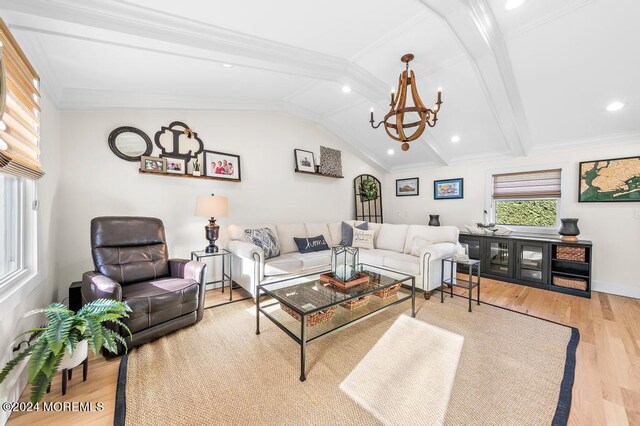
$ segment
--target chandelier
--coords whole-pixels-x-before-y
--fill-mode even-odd
[[[392,91],[391,96],[390,109],[388,113],[384,116],[384,120],[375,125],[373,107],[371,110],[370,124],[376,130],[382,123],[388,136],[397,141],[402,143],[401,148],[404,152],[410,148],[409,142],[413,141],[421,136],[427,126],[432,127],[436,126],[438,112],[442,103],[441,96],[442,90],[438,89],[438,97],[434,108],[430,109],[425,106],[420,97],[417,90],[414,72],[409,70],[409,62],[414,59],[414,55],[409,53],[401,57],[401,61],[406,64],[406,70],[400,74],[399,79],[397,95]],[[414,113],[419,116],[419,120],[405,123],[406,115]],[[413,106],[407,106],[407,99],[409,92],[409,85],[413,102]],[[406,129],[417,128],[409,135]],[[395,120],[391,120],[394,116]]]

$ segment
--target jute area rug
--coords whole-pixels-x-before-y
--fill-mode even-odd
[[[307,381],[299,382],[299,346],[266,318],[261,321],[261,335],[255,336],[255,306],[249,300],[207,310],[201,322],[133,350],[122,360],[116,402],[115,424],[230,425],[373,425],[382,423],[374,415],[340,389],[340,385],[361,362],[386,332],[402,314],[410,315],[409,303],[399,305],[307,346]],[[451,390],[441,422],[447,425],[554,425],[566,424],[570,408],[578,330],[486,304],[473,307],[473,313],[468,313],[466,298],[447,298],[443,305],[436,296],[428,301],[417,299],[417,319],[461,336],[464,340]],[[396,424],[420,424],[414,414],[418,409],[414,392],[409,399],[388,398],[395,404]],[[398,359],[387,366],[378,364],[370,373],[373,383],[389,369],[410,371],[413,365],[401,352],[413,349],[411,345],[397,345]],[[425,380],[420,389],[421,411],[428,410],[439,397],[440,388]],[[416,363],[432,360],[428,349],[416,356]],[[390,383],[389,389],[398,389],[397,383]],[[443,410],[439,402],[434,410]],[[388,381],[394,381],[393,376],[386,375]]]

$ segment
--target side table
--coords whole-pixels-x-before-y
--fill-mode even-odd
[[[468,302],[469,304],[468,311],[472,313],[472,289],[477,287],[477,305],[480,305],[480,260],[475,259],[463,260],[456,260],[452,257],[442,258],[441,269],[441,280],[442,284],[441,291],[441,303],[444,303],[444,285],[449,285],[451,289],[450,297],[453,297],[453,287],[458,287],[468,289]],[[456,264],[463,266],[468,266],[468,280],[460,280],[462,284],[458,284],[458,280],[455,275],[456,268]],[[444,279],[444,271],[446,266],[450,266],[451,276],[449,279]],[[474,269],[477,274],[476,277],[476,281],[474,281]]]
[[[203,250],[195,251],[191,251],[191,260],[201,261],[201,259],[211,257],[215,258],[217,257],[221,257],[222,268],[221,279],[207,282],[206,285],[222,283],[222,293],[224,293],[225,283],[229,282],[229,300],[232,300],[233,281],[232,276],[232,268],[233,256],[227,249],[220,249],[218,252],[208,253]],[[226,261],[227,257],[229,263],[228,274],[226,271]]]

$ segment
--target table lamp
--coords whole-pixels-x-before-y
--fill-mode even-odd
[[[227,197],[216,196],[212,194],[209,196],[199,196],[197,200],[195,216],[210,217],[209,224],[205,226],[206,239],[210,242],[205,250],[206,253],[215,253],[219,250],[215,243],[219,236],[219,227],[216,223],[215,217],[226,217],[228,214],[228,201]]]

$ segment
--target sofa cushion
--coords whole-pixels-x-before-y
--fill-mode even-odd
[[[373,230],[374,232],[374,247],[377,247],[377,238],[379,234],[379,232],[382,226],[382,224],[378,223],[373,223],[369,222],[368,225],[368,230]]]
[[[297,257],[300,253],[293,253],[283,254],[277,257],[265,260],[264,267],[264,276],[273,276],[289,274],[293,274],[301,272],[303,268],[303,261]]]
[[[363,249],[359,251],[359,262],[375,266],[383,266],[383,260],[385,255],[397,253],[389,250],[377,249],[367,250]]]
[[[321,268],[330,269],[331,265],[331,251],[327,250],[323,251],[302,254],[298,253],[293,255],[302,262],[302,270],[306,271],[312,269]]]
[[[239,240],[244,241],[245,231],[247,229],[251,229],[268,228],[272,230],[276,236],[277,234],[277,230],[275,224],[258,224],[254,225],[229,225],[227,228],[228,239],[233,240]]]
[[[407,254],[399,253],[391,253],[384,256],[383,265],[385,267],[416,276],[421,274],[420,268],[421,262],[419,257],[412,256]]]
[[[333,223],[329,223],[328,226],[331,238],[331,245],[332,247],[339,244],[342,238],[342,223],[340,222],[337,222]]]
[[[407,231],[404,249],[405,254],[411,253],[415,236],[434,243],[446,242],[450,242],[454,243],[458,241],[458,237],[459,231],[457,227],[451,226],[446,226],[436,227],[424,225],[410,225]]]
[[[294,224],[280,224],[276,225],[277,230],[278,234],[278,238],[280,242],[281,253],[285,254],[299,251],[296,244],[295,245],[294,237],[308,237],[304,223],[296,223]]]
[[[325,239],[330,248],[331,247],[339,242],[339,240],[334,241],[328,225],[327,223],[306,223],[304,224],[306,231],[306,236],[313,236],[322,235]]]
[[[377,243],[376,248],[395,251],[402,253],[404,248],[408,225],[400,224],[382,224],[376,242]]]
[[[245,241],[253,244],[259,247],[263,250],[265,258],[268,259],[274,257],[279,256],[281,252],[279,240],[270,228],[260,228],[258,229],[245,229]]]
[[[298,248],[298,253],[307,253],[321,251],[329,250],[329,247],[325,238],[322,234],[314,237],[306,237],[302,238],[294,237],[294,240]]]
[[[128,284],[122,286],[122,298],[132,310],[129,318],[123,318],[123,322],[129,327],[130,331],[134,333],[192,312],[196,311],[198,307],[198,283],[190,279],[168,278],[159,279]]]
[[[355,247],[367,249],[374,249],[374,237],[375,231],[371,230],[366,230],[354,229],[353,240],[352,246]]]
[[[342,237],[339,245],[346,246],[351,246],[353,242],[353,236],[354,226],[346,222],[342,222]],[[362,230],[368,230],[368,223],[366,222],[355,225],[355,228]]]
[[[416,237],[413,238],[413,241],[411,245],[411,250],[409,254],[413,256],[420,256],[423,251],[424,250],[435,243],[431,242],[433,241],[429,241],[422,238],[416,236]]]

